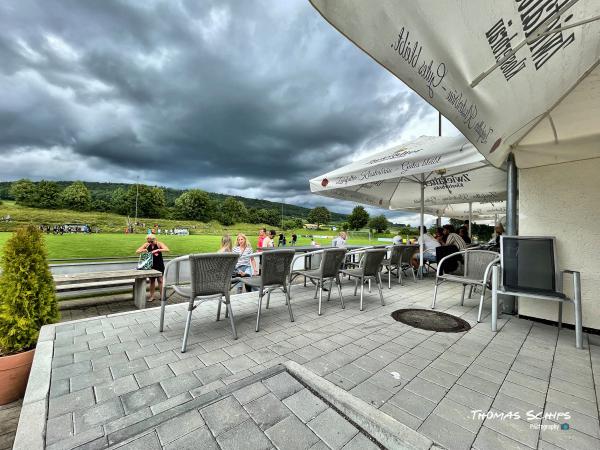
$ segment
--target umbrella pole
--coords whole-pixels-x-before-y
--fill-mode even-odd
[[[469,202],[469,216],[468,233],[469,237],[471,237],[471,231],[472,213],[472,202]]]
[[[419,245],[420,261],[418,273],[420,279],[423,275],[424,257],[423,259],[424,245],[423,231],[424,221],[424,199],[425,183],[424,174],[421,174],[421,179],[420,188],[421,192],[420,213],[420,247]]]

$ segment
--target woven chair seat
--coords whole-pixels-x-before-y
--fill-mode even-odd
[[[251,277],[246,277],[240,278],[240,281],[246,285],[253,287],[259,288],[261,285],[262,281],[262,277],[260,276],[253,276]]]
[[[320,270],[316,269],[312,269],[308,270],[294,270],[292,273],[292,277],[299,275],[304,276],[310,278],[320,278]]]
[[[358,268],[356,269],[345,269],[340,271],[341,273],[352,276],[357,277],[363,276],[364,270],[363,268]]]

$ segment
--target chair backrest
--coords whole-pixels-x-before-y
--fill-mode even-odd
[[[541,293],[552,293],[560,290],[558,269],[555,258],[555,237],[547,237],[501,236],[500,243],[502,271],[502,284],[506,290],[517,291],[537,291]]]
[[[295,253],[294,249],[287,249],[283,250],[275,250],[266,252],[262,255],[261,278],[263,286],[278,285],[282,285],[287,283],[287,278],[291,269],[291,263]]]
[[[401,263],[401,258],[403,250],[403,246],[399,245],[393,245],[391,249],[390,262],[391,265],[397,265]]]
[[[321,263],[319,270],[324,278],[335,277],[337,274],[345,258],[347,251],[345,248],[333,248],[331,249],[326,249],[323,251]]]
[[[487,266],[493,261],[498,258],[498,254],[495,252],[483,250],[466,250],[464,258],[465,277],[477,280],[483,280]]]
[[[382,262],[386,255],[387,251],[384,247],[381,249],[371,249],[365,251],[364,260],[362,264],[364,271],[364,276],[374,276],[380,271]]]
[[[221,293],[224,295],[229,292],[230,288],[231,277],[239,257],[239,254],[227,253],[210,253],[206,254],[195,254],[189,255],[192,296],[201,296],[212,295]]]
[[[415,252],[418,251],[419,247],[414,245],[402,245],[401,248],[401,254],[400,261],[402,264],[407,263],[405,264],[410,264],[411,259]]]

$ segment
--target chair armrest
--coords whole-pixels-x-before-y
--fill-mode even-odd
[[[563,274],[569,274],[573,275],[576,274],[580,274],[580,272],[579,271],[567,270],[563,270],[562,269],[561,274],[565,275]]]
[[[444,257],[439,261],[437,261],[436,278],[440,277],[440,272],[443,266],[443,262],[448,259],[462,254],[464,255],[467,251],[468,250],[462,250],[457,252],[447,255]]]
[[[165,266],[165,270],[163,274],[163,278],[165,286],[175,285],[179,283],[178,276],[174,283],[168,284],[168,274],[173,270],[177,270],[181,262],[189,260],[189,255],[185,255],[173,259],[167,262]]]
[[[489,275],[490,277],[491,275],[491,271],[493,266],[500,264],[500,257],[497,258],[488,264],[484,273],[484,277],[483,282],[486,283],[487,283]]]
[[[293,273],[293,268],[295,261],[301,258],[304,258],[312,256],[318,254],[322,254],[324,251],[324,249],[319,249],[321,250],[317,250],[309,252],[304,253],[300,253],[294,256],[291,263],[292,271]]]

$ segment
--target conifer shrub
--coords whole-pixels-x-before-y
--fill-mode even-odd
[[[0,356],[29,350],[35,347],[39,332],[43,325],[58,322],[59,314],[53,278],[47,262],[47,254],[42,235],[38,228],[32,225],[28,225],[18,229],[6,243],[4,249],[2,257],[2,273],[0,277]]]

